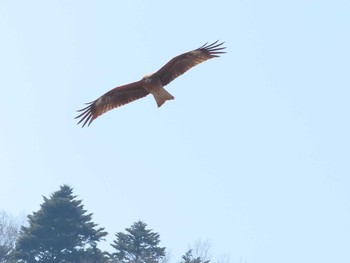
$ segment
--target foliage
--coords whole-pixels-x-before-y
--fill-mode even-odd
[[[78,251],[77,256],[78,262],[81,263],[103,263],[108,262],[108,254],[107,252],[103,252],[95,246],[93,246],[86,249],[82,249]]]
[[[211,260],[206,260],[198,256],[199,257],[194,257],[192,251],[192,249],[188,250],[185,254],[185,255],[182,256],[182,261],[179,263],[209,263],[210,261]]]
[[[79,262],[84,257],[84,253],[91,256],[101,252],[96,249],[96,244],[107,235],[103,228],[94,229],[98,225],[91,221],[92,214],[87,214],[83,207],[81,200],[76,200],[76,196],[72,195],[73,189],[66,185],[60,187],[59,191],[53,193],[49,198],[43,197],[44,201],[39,211],[33,213],[33,215],[28,215],[29,227],[21,227],[21,233],[16,245],[15,257],[22,262],[26,262],[30,263],[35,262]]]
[[[131,227],[125,229],[127,233],[120,232],[116,234],[117,239],[110,245],[118,251],[116,253],[112,254],[112,258],[117,259],[117,262],[126,263],[155,263],[159,262],[165,255],[165,247],[160,247],[158,246],[160,242],[159,238],[159,234],[152,232],[152,230],[146,228],[147,225],[141,221],[139,221],[134,223]]]

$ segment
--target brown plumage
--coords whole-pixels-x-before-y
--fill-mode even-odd
[[[180,55],[172,59],[160,69],[156,72],[148,76],[143,77],[141,80],[125,85],[117,87],[109,91],[96,100],[86,104],[89,106],[77,111],[82,113],[75,118],[81,118],[78,123],[79,124],[83,122],[82,128],[87,124],[90,125],[92,121],[104,113],[118,107],[151,94],[153,95],[157,103],[158,107],[162,106],[165,101],[173,99],[175,98],[163,88],[165,86],[179,76],[198,64],[212,58],[219,57],[219,54],[225,53],[227,52],[221,51],[226,48],[222,46],[223,42],[219,43],[217,41],[209,45],[205,44],[197,49]]]

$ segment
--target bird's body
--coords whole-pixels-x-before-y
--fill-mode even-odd
[[[220,51],[226,48],[220,46],[224,43],[217,44],[217,41],[209,45],[204,45],[197,49],[180,55],[172,59],[155,73],[145,76],[141,80],[121,86],[115,88],[109,91],[93,102],[88,103],[88,106],[80,110],[81,114],[75,118],[81,118],[78,124],[83,122],[83,128],[86,124],[90,125],[93,120],[104,113],[118,107],[151,94],[153,95],[159,107],[163,105],[165,101],[175,99],[164,87],[177,77],[181,75],[194,66],[211,58],[218,57],[218,54],[224,53],[226,52]]]
[[[157,103],[158,107],[162,106],[166,100],[171,100],[175,98],[169,93],[169,92],[164,89],[163,85],[158,76],[155,76],[151,75],[149,76],[145,76],[142,80],[142,85],[145,90],[153,95]]]

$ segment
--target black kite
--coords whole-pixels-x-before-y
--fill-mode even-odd
[[[221,46],[223,45],[217,41],[209,45],[205,44],[199,48],[189,52],[180,55],[172,59],[160,69],[156,72],[150,75],[144,77],[138,81],[114,88],[103,95],[96,100],[86,104],[89,105],[77,112],[83,112],[75,118],[81,118],[78,124],[83,122],[82,128],[87,124],[90,125],[92,121],[104,113],[118,107],[144,97],[149,94],[153,95],[157,103],[158,107],[162,106],[166,100],[171,100],[175,98],[163,88],[176,78],[198,64],[212,58],[219,57],[219,54],[225,53],[227,52],[221,51],[226,48]]]

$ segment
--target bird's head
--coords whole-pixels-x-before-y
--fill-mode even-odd
[[[148,81],[150,81],[152,79],[153,73],[148,74],[144,75],[143,80]]]

